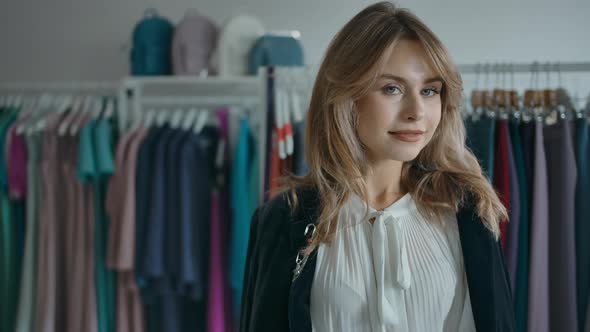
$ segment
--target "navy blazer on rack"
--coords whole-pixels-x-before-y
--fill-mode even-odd
[[[319,199],[317,190],[313,188],[298,188],[299,205],[296,211],[292,212],[285,192],[256,210],[252,218],[244,283],[240,324],[240,331],[262,332],[271,331],[311,332],[310,299],[311,288],[314,276],[316,260],[315,252],[310,256],[297,278],[292,282],[298,252],[306,244],[305,230],[307,225],[315,223],[319,214]],[[466,274],[475,324],[478,332],[507,331],[515,331],[515,322],[511,290],[502,252],[499,243],[481,221],[474,210],[473,204],[469,202],[457,213],[458,224]]]

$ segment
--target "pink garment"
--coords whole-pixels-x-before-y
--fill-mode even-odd
[[[224,281],[227,275],[225,260],[226,255],[224,247],[227,243],[223,238],[220,210],[220,195],[218,191],[214,190],[211,196],[211,226],[210,231],[211,237],[210,246],[209,279],[210,281],[208,299],[208,332],[225,332],[230,330],[226,320],[226,309],[229,303],[225,303],[228,296]],[[228,318],[232,315],[228,312]]]
[[[68,132],[63,136],[59,136],[59,150],[60,155],[59,166],[62,178],[60,185],[64,193],[65,199],[60,200],[62,210],[64,214],[59,230],[65,237],[63,242],[64,248],[62,254],[65,261],[63,266],[64,280],[63,302],[59,304],[64,308],[65,327],[60,331],[72,332],[79,331],[97,332],[98,326],[96,300],[94,238],[95,215],[94,210],[94,192],[92,186],[83,184],[78,178],[79,135],[72,135]],[[89,114],[80,115],[76,124],[81,127],[91,119]]]
[[[55,332],[64,330],[65,322],[61,320],[63,308],[63,286],[61,274],[63,270],[63,233],[58,231],[63,210],[57,206],[63,202],[63,188],[61,174],[59,170],[58,139],[56,129],[62,118],[62,114],[56,114],[47,118],[47,126],[42,135],[41,170],[43,175],[42,182],[42,199],[40,203],[37,272],[36,281],[35,324],[35,331],[42,332]]]
[[[26,194],[26,164],[27,160],[26,155],[27,150],[24,135],[15,133],[18,126],[19,126],[30,118],[30,114],[25,114],[14,122],[9,128],[6,133],[6,139],[4,149],[5,160],[7,164],[8,186],[8,191],[10,199],[17,200],[23,200]],[[17,135],[18,137],[15,142]]]
[[[111,219],[111,229],[109,241],[108,265],[118,271],[117,302],[117,332],[141,332],[145,331],[143,308],[139,291],[134,276],[135,236],[136,207],[135,200],[135,175],[137,167],[138,150],[149,130],[141,129],[136,132],[125,135],[121,140],[117,148],[116,157],[116,171],[109,184],[107,195],[107,211]]]
[[[121,137],[117,145],[115,156],[115,173],[110,177],[108,185],[105,205],[110,221],[107,245],[106,266],[112,269],[118,269],[117,261],[121,223],[121,217],[120,212],[122,208],[122,194],[123,184],[125,180],[125,173],[123,170],[124,161],[129,143],[133,138],[137,132],[133,131],[127,133]]]
[[[13,127],[10,132],[11,138],[9,148],[9,159],[7,160],[8,166],[8,182],[10,198],[14,200],[23,200],[26,194],[27,178],[27,149],[25,139],[23,135],[17,133]]]
[[[69,286],[66,291],[66,319],[67,323],[65,331],[75,332],[80,331],[96,332],[98,328],[98,321],[96,304],[94,238],[95,215],[94,210],[94,192],[92,186],[83,184],[78,178],[77,174],[78,164],[78,149],[79,137],[73,136],[67,136],[59,138],[66,153],[61,163],[64,180],[63,184],[66,190],[66,201],[67,205],[64,231],[67,235],[66,242],[66,250],[65,279]]]

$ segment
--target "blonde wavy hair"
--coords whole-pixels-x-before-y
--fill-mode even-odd
[[[409,10],[399,8],[388,2],[379,2],[364,9],[349,21],[331,41],[318,72],[313,89],[307,117],[305,141],[305,155],[309,168],[309,173],[303,177],[289,176],[282,179],[283,190],[291,190],[288,198],[293,209],[297,207],[297,187],[314,187],[319,191],[320,203],[320,212],[315,235],[308,249],[313,249],[321,242],[328,242],[334,233],[339,211],[353,192],[366,200],[367,196],[365,177],[368,171],[368,164],[363,146],[356,131],[357,118],[356,103],[374,85],[397,42],[402,39],[420,42],[434,70],[443,80],[443,87],[441,92],[442,112],[440,123],[431,140],[414,160],[403,163],[401,181],[402,189],[412,194],[421,213],[439,220],[443,214],[457,213],[469,195],[474,203],[477,214],[488,229],[498,238],[499,234],[499,221],[507,219],[507,213],[492,186],[484,175],[476,158],[465,145],[465,129],[460,112],[462,99],[462,80],[445,47],[435,34]]]

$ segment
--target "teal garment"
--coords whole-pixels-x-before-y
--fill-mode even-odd
[[[240,121],[240,128],[238,142],[235,151],[232,168],[231,181],[231,194],[230,203],[233,221],[231,227],[230,258],[230,284],[233,290],[233,301],[234,315],[238,315],[241,302],[242,289],[245,270],[245,264],[248,245],[250,223],[252,212],[253,201],[257,201],[258,198],[243,194],[249,192],[251,186],[249,177],[251,176],[252,160],[252,151],[256,149],[250,142],[250,127],[247,119],[243,118]]]
[[[3,225],[4,245],[2,249],[4,266],[3,269],[4,274],[1,286],[2,288],[2,316],[0,316],[2,325],[0,327],[2,331],[12,331],[15,323],[14,319],[13,319],[16,313],[16,306],[15,299],[16,295],[12,286],[15,282],[15,266],[14,239],[14,230],[12,226],[12,210],[10,202],[6,194],[4,193],[0,193],[0,212]]]
[[[37,274],[38,233],[39,213],[41,194],[40,189],[41,174],[39,168],[40,138],[38,134],[34,133],[26,137],[27,149],[27,178],[26,211],[26,245],[20,289],[18,312],[15,331],[20,332],[32,331],[35,325],[36,309],[35,305],[37,292],[35,278]]]
[[[104,120],[91,120],[80,132],[78,171],[79,178],[82,182],[92,186],[95,192],[94,208],[95,212],[95,281],[97,309],[98,332],[108,332],[115,331],[116,323],[116,288],[114,272],[106,267],[106,257],[108,229],[109,224],[105,209],[107,179],[114,173],[114,164],[112,130],[111,124]]]
[[[514,302],[517,331],[527,331],[528,310],[529,272],[529,230],[530,226],[529,213],[530,205],[526,174],[525,159],[519,125],[517,122],[511,122],[509,127],[514,156],[518,177],[518,181],[520,200],[519,239],[517,268],[516,279],[516,286],[514,292]]]
[[[94,186],[94,179],[97,172],[97,162],[95,159],[93,144],[93,129],[96,124],[96,120],[92,120],[82,127],[79,134],[78,157],[78,162],[77,169],[78,179],[86,186]],[[96,304],[98,331],[103,332],[103,322],[101,318],[102,308],[102,295],[101,281],[98,276],[98,272],[95,266],[95,279]],[[96,239],[96,235],[98,231],[98,227],[96,219],[94,220],[89,220],[89,222],[94,222],[95,241],[94,246],[95,265],[96,267],[98,258]],[[98,206],[94,206],[95,210],[99,207]]]
[[[10,279],[10,266],[12,259],[12,254],[11,250],[12,246],[12,229],[9,218],[7,221],[3,217],[3,211],[0,211],[0,272],[0,332],[5,329],[7,313],[9,306],[9,298],[3,294],[8,294],[8,283]],[[9,108],[4,108],[0,114],[0,132],[5,132],[8,122],[11,121],[14,110]]]
[[[481,116],[479,120],[466,119],[465,123],[467,134],[466,144],[472,151],[479,161],[483,171],[492,184],[493,181],[493,167],[494,169],[496,119],[485,116]]]
[[[94,150],[96,165],[95,189],[96,236],[95,242],[96,246],[96,279],[103,288],[101,291],[97,286],[97,298],[99,301],[99,332],[110,332],[116,330],[116,274],[106,266],[106,258],[108,235],[108,230],[110,225],[110,221],[105,210],[105,206],[107,187],[109,178],[113,175],[115,170],[114,151],[114,140],[113,129],[110,123],[105,120],[99,120],[94,130]]]
[[[0,280],[1,307],[0,318],[0,331],[13,331],[15,326],[18,303],[18,292],[20,280],[20,272],[19,267],[23,258],[18,256],[19,252],[18,246],[20,241],[18,231],[15,225],[13,208],[8,196],[7,175],[7,168],[4,150],[6,142],[7,131],[17,118],[17,109],[11,109],[5,117],[3,116],[0,122],[0,145],[1,149],[0,158],[0,184],[2,185],[0,189],[0,212],[2,223],[2,276]]]
[[[80,131],[79,137],[79,141],[78,166],[78,177],[81,182],[86,183],[91,183],[94,177],[97,173],[95,156],[93,150],[93,128],[95,124],[95,120],[92,120],[84,126]]]
[[[251,216],[259,205],[260,187],[259,178],[260,180],[260,164],[259,157],[257,151],[257,146],[258,146],[254,137],[251,137],[250,141],[250,147],[251,159],[249,169],[250,167],[249,184],[249,198],[250,208],[248,212]]]

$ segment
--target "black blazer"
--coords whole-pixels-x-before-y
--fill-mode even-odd
[[[292,282],[298,251],[306,245],[305,229],[308,224],[316,222],[319,212],[319,199],[317,190],[299,188],[298,192],[299,204],[297,210],[292,214],[285,192],[256,210],[252,218],[244,283],[240,324],[240,331],[264,332],[271,331],[311,332],[310,295],[315,269],[316,257],[315,253],[310,256],[297,278]],[[460,238],[475,325],[478,332],[499,331],[515,331],[515,322],[510,285],[500,245],[474,212],[473,204],[467,203],[457,215]]]

